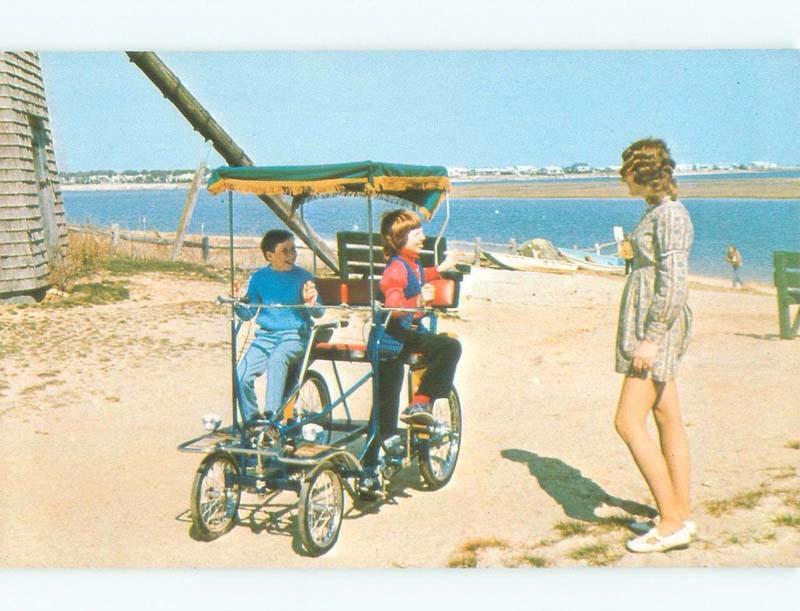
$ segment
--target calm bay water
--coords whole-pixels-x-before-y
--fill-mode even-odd
[[[535,237],[548,239],[558,246],[588,247],[613,240],[612,227],[619,224],[627,232],[633,230],[646,205],[637,199],[466,199],[451,201],[451,212],[446,234],[450,241],[473,241],[478,236],[486,244],[506,244],[512,237],[518,244]],[[683,199],[691,214],[695,228],[695,240],[691,257],[691,271],[696,274],[727,277],[730,273],[725,257],[727,243],[736,244],[744,258],[743,279],[772,282],[772,251],[777,250],[800,251],[800,200],[712,199]],[[63,195],[68,223],[106,226],[116,223],[123,229],[155,229],[166,232],[175,231],[186,194],[185,190],[137,190],[133,191],[65,191]],[[367,230],[366,202],[355,198],[332,198],[313,201],[305,206],[305,218],[323,238],[332,239],[339,230]],[[253,196],[236,195],[234,230],[237,235],[262,235],[268,228],[283,227],[267,207]],[[201,191],[189,229],[190,233],[227,234],[227,200]],[[429,236],[437,232],[446,218],[443,205],[433,221],[425,226]],[[377,228],[381,212],[396,207],[390,203],[375,201],[373,227]]]

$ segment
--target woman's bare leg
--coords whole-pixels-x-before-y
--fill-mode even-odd
[[[616,430],[628,446],[635,461],[646,481],[656,501],[661,517],[658,527],[660,534],[670,534],[680,529],[683,521],[667,464],[660,447],[649,433],[646,424],[647,415],[659,399],[660,388],[651,380],[625,376],[621,391],[615,419]]]
[[[690,473],[690,462],[688,441],[679,407],[677,386],[674,380],[664,384],[660,397],[654,408],[654,415],[659,434],[662,453],[667,464],[679,513],[682,520],[688,520],[691,514],[689,499]]]

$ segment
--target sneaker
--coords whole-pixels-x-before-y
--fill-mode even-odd
[[[358,490],[360,495],[367,497],[376,499],[385,497],[385,493],[381,474],[379,473],[377,469],[369,469],[365,474],[365,475],[359,482]]]
[[[682,528],[668,535],[661,535],[655,526],[648,533],[630,540],[626,542],[626,547],[630,552],[641,553],[664,552],[674,549],[685,549],[691,543],[692,537],[686,524]]]
[[[405,408],[400,417],[400,420],[406,423],[415,424],[430,425],[434,423],[434,418],[432,414],[432,404],[429,402],[426,403],[418,402],[412,404]]]

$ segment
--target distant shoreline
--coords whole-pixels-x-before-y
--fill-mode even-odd
[[[580,180],[559,181],[537,179],[502,182],[475,181],[454,183],[450,197],[462,199],[493,198],[516,199],[618,199],[630,197],[622,183],[601,177],[592,177]],[[800,199],[800,178],[759,177],[745,178],[723,176],[699,179],[694,174],[677,176],[679,195],[684,198],[709,198]],[[147,190],[189,190],[189,183],[104,183],[100,184],[61,184],[61,191],[76,192],[126,191]]]

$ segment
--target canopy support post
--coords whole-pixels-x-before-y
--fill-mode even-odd
[[[231,347],[232,393],[232,420],[234,428],[238,426],[238,386],[237,363],[237,334],[235,312],[235,307],[232,303],[230,307]],[[228,192],[228,210],[229,244],[230,284],[230,295],[235,298],[235,270],[234,247],[233,208],[233,195],[231,191]],[[244,439],[244,430],[242,427],[242,439]]]

